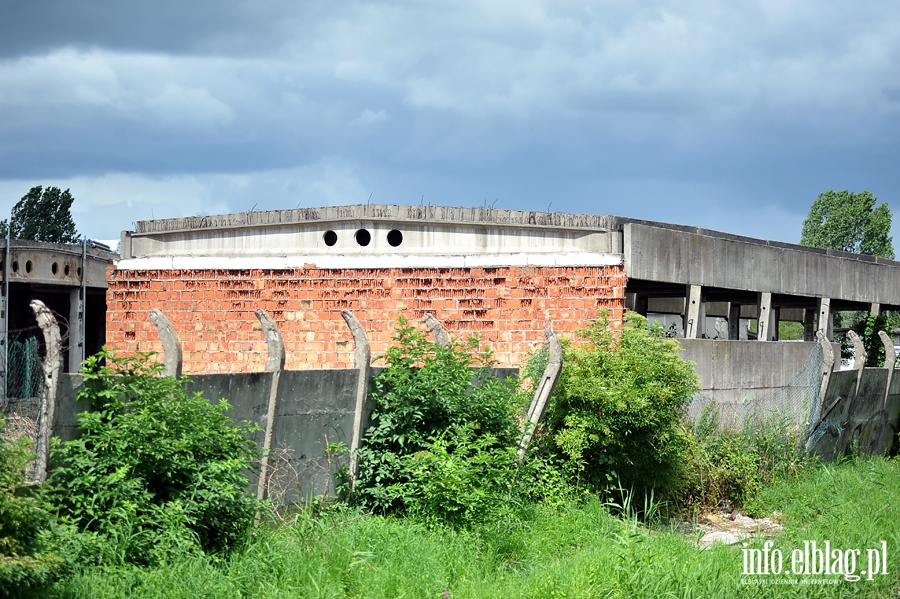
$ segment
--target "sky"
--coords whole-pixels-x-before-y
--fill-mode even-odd
[[[817,194],[829,190],[869,191],[897,212],[900,207],[900,5],[894,0],[841,1],[599,0],[374,0],[153,0],[0,0],[0,216],[36,185],[71,188],[78,231],[94,239],[112,239],[145,219],[347,204],[426,204],[609,214],[695,226],[785,242],[799,242],[803,221]]]

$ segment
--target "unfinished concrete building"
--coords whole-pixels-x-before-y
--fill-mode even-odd
[[[40,300],[57,315],[65,341],[63,348],[63,367],[65,372],[78,372],[84,358],[100,350],[105,341],[107,270],[119,256],[105,247],[89,240],[79,245],[50,243],[27,240],[10,240],[8,244],[4,238],[0,268],[4,280],[0,297],[0,371],[0,400],[30,398],[40,393],[40,357],[44,352],[42,336],[29,303],[35,299]]]
[[[357,205],[145,221],[121,235],[120,259],[109,278],[107,342],[126,351],[161,349],[148,313],[155,308],[165,311],[183,345],[185,373],[261,371],[267,352],[253,309],[262,308],[275,319],[284,336],[289,369],[348,367],[353,346],[339,311],[352,309],[368,332],[374,356],[382,355],[395,331],[398,316],[418,321],[426,313],[433,313],[455,337],[479,333],[502,366],[520,366],[543,336],[544,327],[551,324],[561,336],[571,337],[603,308],[618,327],[627,308],[646,314],[678,313],[679,333],[688,338],[740,338],[742,320],[757,319],[759,341],[776,340],[779,319],[802,322],[809,341],[821,329],[831,338],[832,313],[839,310],[877,311],[900,308],[900,262],[761,240],[701,229],[611,216],[428,206]],[[728,323],[714,330],[714,316]]]

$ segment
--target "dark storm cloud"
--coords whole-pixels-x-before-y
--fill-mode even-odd
[[[99,47],[113,50],[179,54],[186,53],[202,53],[259,54],[275,49],[283,38],[287,25],[302,28],[305,15],[312,13],[318,3],[274,0],[189,0],[84,0],[60,2],[56,0],[7,0],[0,23],[0,58],[40,54],[63,47]],[[290,15],[289,24],[280,18],[286,11]]]
[[[0,30],[0,213],[34,183],[71,185],[84,216],[99,208],[109,237],[135,219],[209,212],[367,201],[410,203],[491,204],[506,208],[609,212],[686,223],[793,241],[814,195],[831,187],[869,189],[888,202],[898,197],[900,184],[891,160],[900,148],[900,11],[889,1],[826,5],[808,0],[727,4],[711,0],[630,3],[527,0],[436,0],[432,2],[158,1],[13,2],[4,9]]]

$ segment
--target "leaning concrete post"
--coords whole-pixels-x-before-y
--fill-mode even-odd
[[[350,447],[350,479],[351,489],[355,486],[358,470],[358,459],[357,455],[361,441],[363,422],[363,413],[366,399],[368,394],[371,354],[369,343],[364,329],[354,315],[349,310],[342,310],[341,314],[353,335],[355,347],[354,354],[354,366],[358,371],[358,375],[352,437]]]
[[[57,320],[51,311],[39,300],[32,300],[29,305],[34,312],[39,326],[43,334],[46,350],[43,366],[44,374],[39,417],[39,428],[36,443],[36,449],[37,457],[34,470],[33,481],[39,485],[46,480],[49,457],[49,442],[52,435],[56,406],[57,381],[62,367],[61,338]]]
[[[805,448],[807,454],[813,450],[813,443],[814,439],[812,434],[821,424],[840,399],[835,400],[828,408],[824,408],[824,404],[831,377],[834,369],[835,360],[835,356],[833,348],[825,332],[821,329],[816,331],[816,337],[822,350],[822,362],[820,372],[820,383],[817,400],[820,407],[820,414],[818,420],[807,422],[807,440]]]
[[[533,432],[543,415],[547,403],[561,372],[562,364],[562,347],[557,336],[551,327],[547,327],[545,331],[549,346],[549,358],[529,408],[527,416],[522,428],[522,436],[519,443],[518,458],[520,463],[523,459],[531,440]]]
[[[834,369],[835,357],[833,348],[824,331],[816,330],[816,337],[820,345],[823,354],[820,375],[819,400],[820,403],[824,401],[832,373]]]
[[[267,490],[268,469],[269,455],[271,451],[274,432],[278,391],[280,376],[285,364],[285,350],[282,336],[274,320],[261,309],[256,309],[255,314],[259,320],[266,339],[268,352],[265,370],[272,373],[270,392],[267,405],[265,433],[257,492],[257,497],[260,501],[266,498]]]
[[[168,318],[159,309],[154,309],[149,312],[149,317],[157,329],[159,337],[164,349],[163,358],[163,362],[166,376],[171,376],[176,378],[180,378],[182,374],[183,358],[181,346],[173,327]]]
[[[426,313],[423,318],[424,322],[431,332],[436,344],[443,347],[449,347],[451,344],[451,339],[446,330],[437,318],[430,313]]]
[[[893,342],[884,330],[877,332],[883,344],[885,352],[885,356],[884,367],[888,370],[887,379],[883,403],[882,412],[886,411],[896,360],[896,355]]]

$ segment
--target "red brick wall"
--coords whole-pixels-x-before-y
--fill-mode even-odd
[[[284,337],[288,369],[351,368],[354,342],[340,314],[341,309],[351,309],[368,333],[373,357],[382,355],[393,336],[398,315],[419,323],[425,311],[433,313],[455,339],[478,333],[493,350],[500,365],[519,367],[535,345],[544,340],[544,327],[551,324],[561,337],[574,337],[573,332],[598,315],[598,309],[607,308],[614,327],[620,326],[624,307],[625,278],[623,266],[592,267],[391,268],[377,269],[198,270],[114,270],[108,278],[107,345],[124,352],[162,350],[157,333],[147,314],[154,308],[162,310],[171,321],[183,346],[185,373],[261,371],[266,361],[266,344],[253,310],[262,308],[275,320]]]

